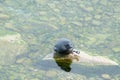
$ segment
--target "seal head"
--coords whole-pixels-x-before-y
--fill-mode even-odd
[[[71,53],[73,49],[73,45],[71,41],[69,39],[63,38],[61,39],[59,39],[54,46],[54,50],[56,54],[57,53],[61,55],[67,55]]]

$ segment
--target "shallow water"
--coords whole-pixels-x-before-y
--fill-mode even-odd
[[[119,66],[91,66],[76,64],[72,63],[70,72],[63,71],[54,61],[45,61],[41,60],[48,54],[53,52],[53,46],[55,41],[63,37],[68,38],[73,42],[76,49],[80,49],[87,52],[91,55],[97,55],[104,56],[120,64],[120,27],[120,0],[90,0],[92,1],[86,0],[0,0],[0,80],[120,80],[120,70]]]

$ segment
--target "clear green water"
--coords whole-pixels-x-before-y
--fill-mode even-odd
[[[120,80],[120,68],[117,66],[96,66],[90,67],[77,64],[71,64],[71,72],[66,72],[56,65],[56,63],[50,61],[44,62],[42,60],[46,55],[53,52],[52,50],[54,43],[57,39],[65,37],[70,39],[74,44],[75,48],[83,50],[88,52],[92,55],[96,55],[106,56],[120,64],[120,0],[0,0],[0,80],[109,80]]]

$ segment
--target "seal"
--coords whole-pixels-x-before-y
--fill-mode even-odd
[[[69,63],[71,64],[73,62],[80,64],[90,65],[94,66],[92,65],[117,65],[119,64],[114,61],[106,57],[102,56],[94,56],[90,55],[85,52],[81,50],[80,51],[76,49],[75,49],[73,44],[69,39],[64,38],[57,40],[53,48],[54,52],[55,53],[49,54],[45,57],[44,56],[43,60],[54,60],[57,62],[55,63],[62,62],[61,64],[66,63],[64,64]]]

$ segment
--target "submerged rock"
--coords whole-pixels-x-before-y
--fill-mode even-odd
[[[3,29],[4,30],[0,30],[1,31],[0,34],[0,54],[1,52],[0,57],[1,57],[0,60],[0,64],[3,64],[1,65],[6,64],[6,65],[14,63],[16,60],[16,56],[17,56],[24,53],[25,52],[27,48],[27,44],[26,43],[22,38],[20,34],[16,32],[10,31]]]
[[[1,20],[4,19],[9,19],[11,17],[9,15],[5,14],[0,14],[0,18]]]
[[[102,74],[101,77],[107,80],[110,80],[111,78],[109,74]]]
[[[75,58],[72,58],[72,62],[75,63],[85,65],[117,65],[119,64],[114,61],[110,59],[100,56],[93,56],[89,55],[83,51],[80,51],[80,54],[75,53],[71,55]],[[49,54],[42,59],[44,60],[54,60],[53,56],[55,55],[51,54],[53,53]],[[63,58],[58,58],[59,60],[67,58],[65,57]]]
[[[17,43],[24,42],[21,38],[21,35],[17,33],[18,34],[9,34],[2,36],[0,36],[0,40],[3,41],[9,42],[12,43],[19,42]]]

